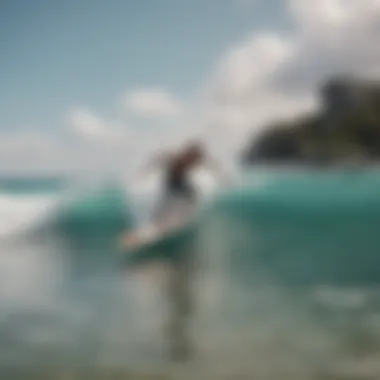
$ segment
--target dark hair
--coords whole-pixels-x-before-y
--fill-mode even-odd
[[[203,144],[199,141],[195,140],[191,140],[187,145],[186,150],[191,151],[203,151],[204,149]]]
[[[199,142],[195,141],[192,141],[192,142],[188,144],[185,150],[188,154],[198,156],[198,157],[203,155],[204,151],[203,145]]]

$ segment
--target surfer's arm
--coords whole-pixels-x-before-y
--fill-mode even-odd
[[[143,178],[150,174],[153,171],[161,167],[167,162],[169,155],[167,154],[163,154],[155,156],[144,165],[137,173],[136,177],[139,179]]]

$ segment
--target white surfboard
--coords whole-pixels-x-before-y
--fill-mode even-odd
[[[123,236],[121,241],[122,249],[129,251],[136,249],[144,245],[151,244],[162,239],[167,235],[183,227],[192,220],[198,210],[198,205],[191,204],[188,200],[181,198],[176,199],[174,196],[173,199],[168,199],[162,204],[163,210],[162,220],[158,225],[150,223],[137,228]],[[200,204],[204,202],[207,197],[215,191],[216,185],[215,179],[204,169],[199,169],[191,173],[192,181],[195,185],[198,192]],[[135,191],[140,194],[143,193],[150,194],[150,197],[146,196],[146,198],[153,198],[152,194],[159,191],[159,176],[153,179],[147,184],[141,184]]]
[[[195,214],[196,207],[188,207],[188,205],[179,203],[177,204],[173,203],[168,209],[163,220],[158,224],[147,224],[137,228],[134,230],[127,233],[122,239],[122,248],[128,251],[136,249],[144,245],[151,244],[165,237],[165,235],[172,233],[180,229],[190,222]]]

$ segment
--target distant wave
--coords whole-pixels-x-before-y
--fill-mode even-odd
[[[58,196],[53,194],[49,195],[25,195],[21,197],[18,195],[4,194],[0,194],[0,238],[12,236],[22,233],[32,228],[42,220],[44,216],[48,215],[57,203],[58,201]]]
[[[70,182],[67,178],[63,177],[32,177],[0,176],[0,192],[4,193],[10,193],[14,195],[18,194],[22,195],[23,194],[37,194],[56,193],[62,191],[68,187]]]
[[[127,224],[132,222],[132,214],[126,189],[117,184],[78,185],[74,186],[68,182],[54,179],[31,179],[27,178],[7,179],[3,178],[0,182],[0,238],[12,237],[16,238],[26,233],[40,231],[60,233],[59,228],[63,234],[70,228],[72,233],[90,229],[96,226],[103,228],[105,234],[110,226],[115,224],[115,220],[120,223],[124,216]]]

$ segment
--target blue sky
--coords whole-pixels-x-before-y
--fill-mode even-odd
[[[103,112],[111,112],[114,99],[129,88],[138,88],[142,86],[165,86],[182,98],[191,98],[195,95],[223,52],[245,35],[255,29],[281,28],[286,24],[285,13],[281,6],[281,1],[267,0],[252,3],[236,0],[73,0],[10,0],[2,2],[0,17],[0,41],[2,60],[0,75],[0,129],[41,128],[47,129],[61,127],[67,110],[74,106],[84,104]]]
[[[174,143],[189,136],[195,128],[205,129],[221,155],[226,156],[273,121],[305,112],[316,105],[316,89],[321,81],[341,70],[379,74],[380,56],[378,20],[380,16],[379,0],[167,0],[3,0],[0,4],[0,170],[50,170],[97,167],[102,169],[130,166],[154,149],[170,140]]]

